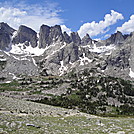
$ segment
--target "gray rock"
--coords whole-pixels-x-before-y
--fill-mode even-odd
[[[80,44],[81,43],[81,39],[78,34],[77,32],[72,32],[70,36],[71,39],[73,43]]]
[[[51,44],[56,42],[58,40],[62,41],[63,40],[63,36],[61,28],[59,25],[56,25],[52,27],[50,27],[46,25],[42,25],[40,29],[40,31],[39,36],[40,34],[39,41],[39,47],[41,48],[45,48],[47,46],[51,45]]]
[[[50,46],[50,42],[51,42],[49,38],[50,31],[50,27],[46,25],[42,25],[40,28],[39,39],[39,46],[40,48],[44,48],[49,44]]]
[[[117,31],[117,33],[111,35],[111,37],[109,37],[109,38],[105,40],[106,44],[106,45],[115,44],[122,44],[123,42],[126,38],[126,36],[123,36],[121,32]]]
[[[12,35],[13,33],[14,31],[15,33],[15,29],[11,28],[7,23],[2,22],[1,24],[0,22],[0,31],[5,33],[9,33],[7,34]]]
[[[83,37],[81,43],[83,45],[87,45],[92,43],[92,39],[90,38],[89,34],[85,34],[87,35]]]
[[[11,38],[10,38],[15,30],[12,28],[7,24],[3,22],[1,23],[0,24],[0,48],[1,50],[5,50],[10,49],[10,46]]]
[[[38,128],[40,128],[40,126],[35,126],[37,125],[27,123],[26,126],[30,126]]]
[[[70,37],[66,32],[63,33],[64,41],[69,44],[69,43],[73,42],[72,41]]]
[[[63,52],[63,62],[64,60],[65,64],[68,64],[70,61],[72,63],[78,60],[79,58],[79,54],[78,47],[75,43],[71,43],[71,44],[64,48],[62,54]]]
[[[121,50],[114,52],[109,56],[107,61],[108,65],[110,65],[122,68],[123,69],[129,67],[129,60],[130,54],[130,50],[126,49],[121,49]]]
[[[14,44],[25,43],[25,45],[31,45],[32,47],[36,47],[37,45],[37,41],[38,41],[37,37],[37,33],[33,30],[32,29],[27,27],[23,25],[22,24],[19,28],[19,31],[18,29],[17,34],[13,39],[12,43]]]

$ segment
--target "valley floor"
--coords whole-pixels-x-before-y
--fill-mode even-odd
[[[134,132],[134,118],[126,117],[117,117],[119,118],[111,117],[101,117],[82,113],[76,110],[68,109],[61,108],[32,102],[28,101],[20,100],[6,97],[0,96],[0,134],[102,134],[133,134]]]

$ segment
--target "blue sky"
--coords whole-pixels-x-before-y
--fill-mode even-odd
[[[111,34],[117,31],[118,30],[125,34],[129,33],[133,31],[134,31],[134,0],[46,0],[5,0],[0,0],[0,19],[1,23],[3,21],[7,23],[11,26],[17,29],[21,24],[26,25],[32,28],[37,31],[39,31],[39,27],[43,24],[52,25],[58,24],[62,26],[62,30],[65,31],[69,32],[74,31],[79,33],[82,38],[87,32],[92,38],[98,38],[103,39],[107,38]]]

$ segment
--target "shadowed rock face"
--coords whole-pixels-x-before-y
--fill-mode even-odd
[[[90,38],[89,34],[85,34],[87,35],[83,37],[81,43],[83,45],[91,44],[92,43],[92,39]]]
[[[48,45],[46,44],[50,44],[49,33],[50,35],[50,27],[46,25],[42,25],[40,29],[40,31],[39,36],[40,34],[39,39],[39,46],[40,48],[44,48]]]
[[[0,24],[0,48],[1,50],[5,50],[9,48],[10,46],[9,45],[11,40],[10,36],[12,36],[12,35],[15,30],[12,28],[7,24],[3,22],[1,23]]]
[[[130,69],[134,72],[134,49],[133,45],[134,41],[134,32],[129,35],[124,35],[119,31],[111,36],[111,37],[107,39],[102,41],[98,41],[92,40],[87,33],[81,40],[77,32],[73,32],[69,35],[65,32],[62,33],[61,27],[59,25],[51,26],[43,25],[40,27],[39,38],[39,48],[46,48],[41,56],[36,56],[35,60],[29,55],[25,55],[26,46],[30,45],[34,48],[36,48],[38,39],[37,37],[37,33],[32,29],[22,25],[19,28],[16,35],[12,33],[16,31],[5,23],[0,23],[0,49],[5,50],[10,47],[11,44],[16,44],[23,43],[24,49],[22,48],[24,55],[20,57],[22,55],[17,55],[9,56],[9,54],[6,58],[11,60],[7,60],[6,68],[5,72],[11,72],[15,74],[28,72],[30,74],[37,74],[42,71],[39,70],[48,70],[47,74],[58,75],[65,70],[65,71],[69,72],[73,68],[81,69],[85,67],[92,68],[96,68],[100,71],[104,72],[106,74],[119,77],[121,76],[120,70],[122,73],[123,79],[125,74],[126,78],[131,77],[129,77]],[[21,62],[23,64],[20,66]],[[24,69],[27,68],[27,70]]]
[[[32,47],[36,47],[37,45],[37,39],[38,41],[37,37],[37,33],[33,30],[32,29],[22,25],[19,27],[19,29],[16,36],[14,38],[12,42],[13,42],[13,44],[25,43],[25,45],[31,45]]]
[[[77,32],[72,32],[70,36],[70,37],[72,41],[73,42],[77,44],[80,44],[81,42],[81,40]]]
[[[115,44],[119,44],[123,42],[127,37],[127,35],[122,35],[122,33],[118,31],[117,32],[117,33],[111,35],[111,37],[106,40],[106,45]]]
[[[62,41],[63,40],[63,36],[61,28],[59,25],[56,25],[52,27],[50,27],[46,25],[42,25],[40,29],[40,31],[39,36],[40,34],[39,41],[39,47],[41,48],[45,48],[45,47],[50,45],[58,40]]]
[[[4,32],[9,34],[12,35],[15,30],[12,28],[6,23],[2,22],[1,24],[0,22],[0,28],[1,32]]]
[[[69,43],[73,42],[72,41],[70,37],[66,32],[63,33],[64,41],[69,44]]]

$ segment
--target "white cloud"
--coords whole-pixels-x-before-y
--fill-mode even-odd
[[[106,38],[108,38],[112,35],[108,34],[107,34],[103,37]]]
[[[93,36],[97,36],[95,35],[106,33],[108,31],[109,31],[110,28],[109,27],[114,24],[119,20],[125,19],[124,18],[122,14],[117,12],[113,10],[111,10],[111,14],[107,14],[105,15],[104,20],[99,21],[98,23],[94,21],[93,21],[90,23],[86,23],[82,25],[78,31],[79,34],[82,38],[87,32],[91,37]]]
[[[5,5],[1,3],[0,4],[0,22],[5,22],[9,24],[12,27],[16,29],[21,25],[25,25],[30,27],[37,31],[39,31],[40,26],[43,24],[49,25],[50,26],[58,24],[62,24],[63,22],[63,20],[59,17],[59,13],[62,11],[57,9],[57,5],[54,3],[46,3],[43,5],[30,5],[30,6],[24,3],[21,3],[14,5],[10,3],[5,3]]]
[[[117,31],[121,31],[120,32],[128,34],[129,33],[134,31],[134,15],[132,15],[128,21],[124,23],[121,27],[117,27]]]
[[[61,25],[62,32],[66,31],[68,35],[69,34],[71,33],[71,29],[65,26],[66,25]]]

